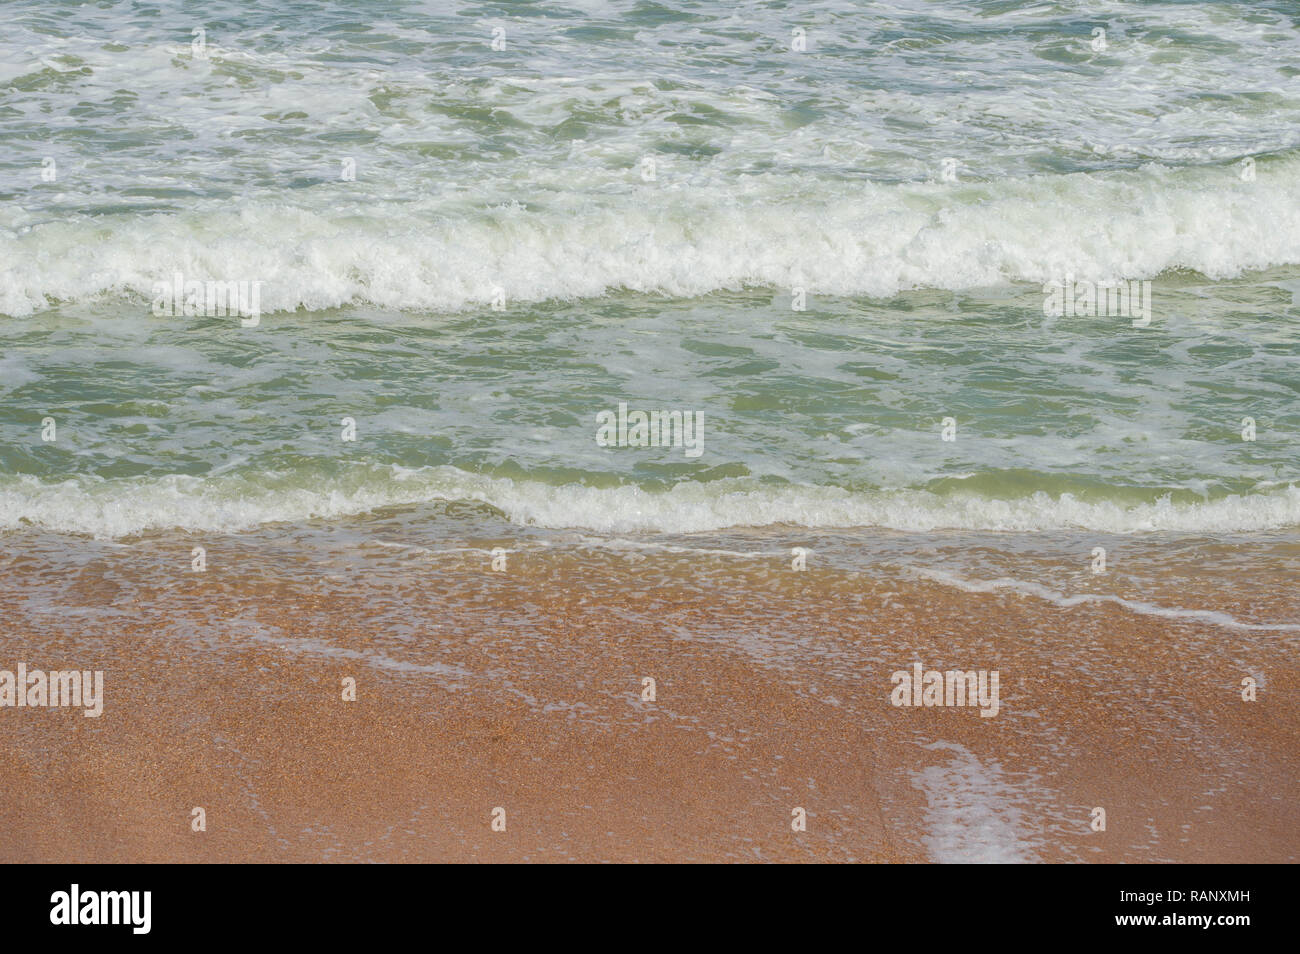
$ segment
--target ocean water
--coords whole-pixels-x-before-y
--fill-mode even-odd
[[[771,550],[820,543],[850,562],[862,544],[920,563],[938,545],[950,549],[947,570],[1042,581],[1045,562],[1086,566],[1091,545],[1181,555],[1181,566],[1295,575],[1300,536],[1300,10],[1291,2],[887,2],[251,3],[12,2],[0,34],[0,541],[128,542],[147,535],[235,535],[337,526],[370,541],[398,515],[413,546],[469,536]],[[155,298],[178,275],[187,281],[261,283],[257,325],[230,314],[157,314]],[[698,424],[698,447],[601,446],[599,423],[623,403],[632,411],[679,411]],[[1147,282],[1148,314],[1045,314],[1050,283]],[[1018,567],[961,566],[975,540]]]

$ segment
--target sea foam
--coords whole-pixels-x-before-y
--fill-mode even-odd
[[[20,213],[0,220],[0,314],[25,317],[64,302],[112,296],[137,303],[146,315],[155,285],[181,273],[196,281],[261,281],[264,314],[365,304],[400,310],[453,311],[487,306],[500,295],[509,303],[595,297],[622,290],[681,297],[746,287],[803,288],[810,294],[885,298],[913,288],[963,289],[1026,282],[1151,278],[1171,269],[1192,269],[1217,280],[1272,266],[1300,263],[1300,156],[1260,160],[1256,181],[1241,182],[1235,164],[1170,169],[1153,163],[1133,170],[1003,179],[971,183],[893,183],[829,181],[795,189],[787,176],[751,177],[735,187],[664,188],[649,196],[634,187],[603,197],[571,196],[536,209],[517,199],[474,210],[451,211],[437,199],[359,203],[329,186],[302,191],[290,204],[283,193],[233,204],[203,200],[185,212],[74,216],[63,221],[26,222]]]
[[[299,475],[132,478],[86,478],[48,483],[26,475],[0,481],[0,531],[30,526],[112,539],[165,529],[232,533],[265,524],[357,515],[387,508],[447,501],[476,502],[495,509],[513,524],[555,529],[574,529],[605,533],[693,533],[740,527],[795,526],[818,529],[874,527],[904,531],[971,530],[1030,532],[1063,529],[1081,529],[1111,533],[1156,532],[1219,533],[1300,527],[1300,486],[1292,484],[1269,492],[1187,503],[1162,499],[1140,504],[1080,500],[1069,494],[999,498],[965,493],[937,494],[922,490],[858,492],[813,485],[767,485],[743,478],[680,483],[663,492],[630,485],[599,487],[491,477],[444,466],[414,469],[365,465],[344,478],[322,479]]]

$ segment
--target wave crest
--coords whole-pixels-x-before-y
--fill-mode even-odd
[[[27,475],[0,483],[0,531],[33,526],[58,532],[117,538],[168,528],[199,532],[237,532],[265,524],[357,515],[389,507],[444,501],[473,501],[495,508],[513,523],[555,529],[578,529],[604,533],[687,533],[782,525],[819,529],[871,527],[903,531],[962,530],[1032,532],[1073,528],[1112,533],[1171,531],[1201,533],[1261,531],[1300,526],[1300,486],[1293,484],[1275,491],[1193,503],[1175,503],[1167,498],[1140,504],[1080,500],[1067,493],[1055,497],[1042,492],[1009,500],[967,493],[939,494],[921,490],[851,492],[840,488],[804,485],[768,486],[744,479],[678,483],[669,491],[654,492],[630,485],[602,488],[490,477],[441,466],[411,470],[395,467],[367,467],[343,477],[326,480],[300,475],[141,478],[74,480],[47,484]]]
[[[1181,267],[1219,279],[1270,266],[1300,263],[1300,157],[1260,160],[1256,181],[1241,182],[1235,165],[1173,169],[1153,164],[1136,170],[948,184],[823,182],[814,187],[780,176],[748,178],[730,190],[715,186],[634,189],[605,197],[570,197],[536,211],[515,203],[451,215],[433,199],[408,204],[379,201],[339,211],[340,194],[323,185],[286,205],[281,199],[247,200],[238,208],[207,204],[183,214],[127,214],[11,226],[0,233],[0,314],[31,315],[55,304],[110,294],[151,297],[154,282],[170,282],[175,271],[199,281],[262,281],[262,311],[316,310],[363,303],[393,309],[451,311],[487,305],[500,290],[511,301],[586,298],[620,289],[685,297],[744,287],[805,288],[809,293],[883,298],[918,287],[956,289],[1061,279],[1068,273],[1083,281],[1146,278]]]

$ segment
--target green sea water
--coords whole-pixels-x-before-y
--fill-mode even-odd
[[[758,528],[1225,534],[1293,531],[1300,523],[1300,152],[1300,36],[1290,4],[901,3],[245,4],[62,4],[16,3],[0,46],[0,529],[123,539],[154,531],[235,532],[413,508],[428,520],[458,501],[507,526],[606,534],[687,534]],[[1149,281],[1149,316],[1043,313],[1048,282]],[[601,416],[620,407],[697,419],[700,452],[597,440]],[[223,314],[160,314],[154,300],[173,282],[242,282],[260,292],[257,325]]]

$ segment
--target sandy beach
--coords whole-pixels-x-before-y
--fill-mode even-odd
[[[937,583],[826,569],[795,572],[780,562],[666,554],[531,552],[495,574],[476,556],[422,556],[360,576],[261,575],[256,554],[223,553],[224,565],[255,568],[143,578],[137,568],[170,552],[161,542],[86,561],[52,606],[33,596],[52,584],[34,560],[12,559],[0,595],[0,666],[105,671],[104,714],[91,719],[72,709],[0,709],[5,784],[0,789],[0,861],[326,861],[863,861],[1289,862],[1298,856],[1296,663],[1290,636],[1147,616],[1105,602],[1065,608],[1013,592],[965,593]],[[998,669],[1001,709],[989,719],[973,708],[892,706],[890,674],[918,662],[927,668]],[[1256,702],[1242,702],[1239,683],[1245,670],[1265,675]],[[1094,807],[1106,809],[1106,831],[1091,831]],[[806,831],[792,831],[793,808],[806,810]],[[193,808],[205,809],[206,831],[192,831]],[[356,679],[356,701],[343,700],[343,679]],[[655,680],[655,701],[642,700],[646,676]],[[505,809],[505,831],[491,828],[496,808]]]

